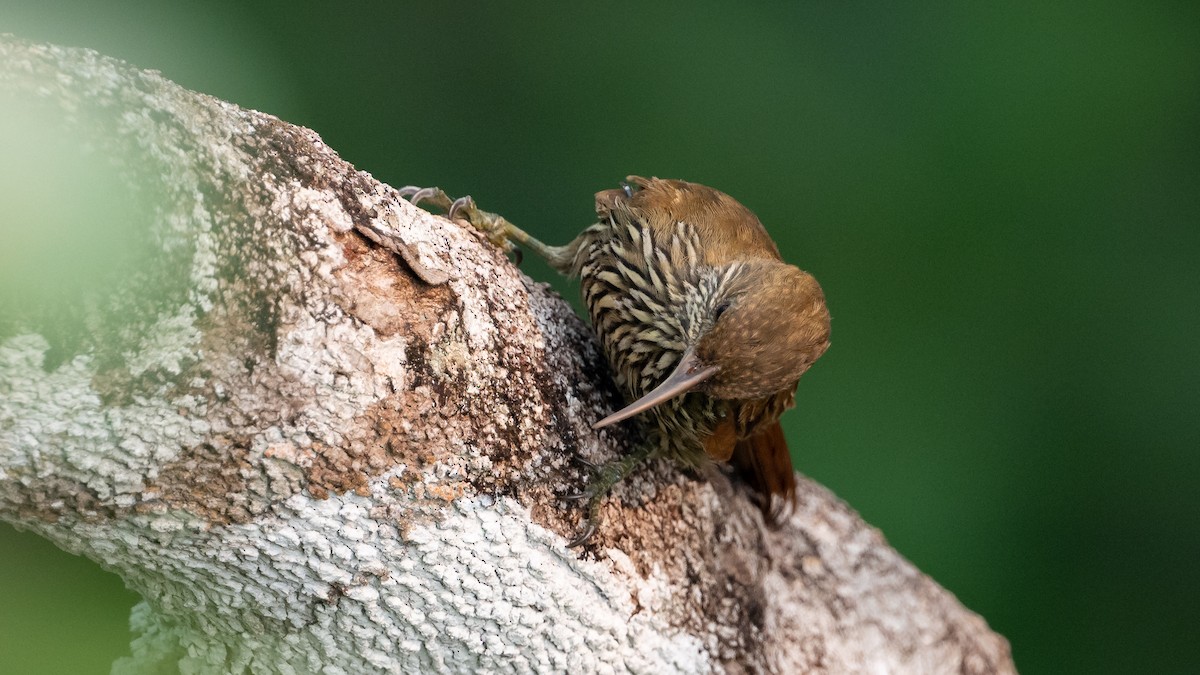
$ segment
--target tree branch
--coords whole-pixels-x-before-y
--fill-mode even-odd
[[[52,299],[0,292],[0,517],[114,570],[145,599],[132,612],[136,640],[114,672],[550,672],[1013,672],[1007,642],[889,547],[880,535],[823,487],[800,480],[800,507],[780,529],[766,529],[743,488],[718,471],[698,477],[658,464],[618,487],[603,508],[600,532],[582,553],[564,547],[581,514],[558,497],[587,480],[573,456],[601,462],[629,448],[621,432],[589,429],[618,402],[591,334],[560,298],[523,275],[473,230],[407,205],[392,189],[344,162],[311,131],[183,89],[156,75],[95,54],[0,37],[0,102],[11,130],[25,123],[73,140],[65,151],[117,186],[133,217],[77,223],[64,241],[120,241],[80,273],[58,243],[42,266],[63,282]]]

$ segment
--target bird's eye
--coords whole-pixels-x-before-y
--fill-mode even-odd
[[[714,323],[719,320],[721,316],[725,311],[729,309],[731,302],[727,300],[722,302],[715,307],[713,311],[712,319]]]

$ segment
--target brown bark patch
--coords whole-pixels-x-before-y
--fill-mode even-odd
[[[6,508],[13,508],[19,521],[53,523],[64,517],[90,522],[98,522],[113,518],[121,511],[111,503],[101,499],[84,483],[57,476],[48,476],[38,480],[34,486],[29,487],[16,483],[21,486],[6,497]]]
[[[200,516],[213,524],[228,524],[245,523],[268,508],[275,495],[268,488],[267,479],[249,459],[248,439],[241,437],[228,437],[218,436],[187,451],[178,459],[164,466],[155,480],[149,482],[141,495],[143,509],[150,509],[159,504],[175,509],[181,509]]]
[[[611,547],[625,551],[643,578],[655,573],[685,589],[659,610],[671,626],[705,639],[707,648],[728,672],[761,672],[767,664],[763,650],[768,599],[763,584],[768,560],[761,514],[739,495],[725,473],[712,466],[696,475],[662,459],[644,468],[616,487],[602,508],[600,529],[585,548],[598,554]],[[715,504],[718,513],[700,513],[694,509],[699,504]],[[711,483],[719,497],[700,494]]]
[[[453,296],[447,286],[431,286],[418,280],[407,271],[399,271],[400,262],[394,254],[371,244],[356,232],[336,236],[349,263],[337,272],[343,280],[341,287],[347,295],[347,312],[373,329],[380,339],[402,334],[412,340],[427,343],[433,339],[432,330],[438,323],[437,318],[452,306]]]

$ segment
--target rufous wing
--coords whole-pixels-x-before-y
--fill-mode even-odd
[[[781,425],[776,421],[754,435],[737,441],[730,460],[742,477],[758,494],[764,519],[771,524],[776,524],[795,504],[796,483],[791,459]]]
[[[737,442],[736,427],[733,416],[728,416],[718,424],[704,442],[704,450],[709,458],[717,462],[726,462],[730,460]]]

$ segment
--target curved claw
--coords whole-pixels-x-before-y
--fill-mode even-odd
[[[519,248],[514,248],[513,251],[514,264],[519,267],[523,261],[523,250]]]
[[[600,468],[598,464],[592,462],[577,454],[571,456],[572,461],[576,462],[586,468],[593,470],[597,470]]]
[[[409,185],[397,189],[397,192],[400,197],[407,199],[418,192],[425,188],[413,185]]]
[[[597,525],[589,520],[586,524],[584,530],[567,544],[570,549],[581,545],[587,542],[597,531]]]
[[[447,217],[452,220],[456,219],[457,215],[460,210],[465,210],[470,211],[476,208],[475,204],[471,196],[466,195],[453,201],[447,212]]]
[[[430,199],[436,196],[441,190],[437,188],[422,188],[410,196],[409,201],[415,205],[419,205],[422,201]]]

